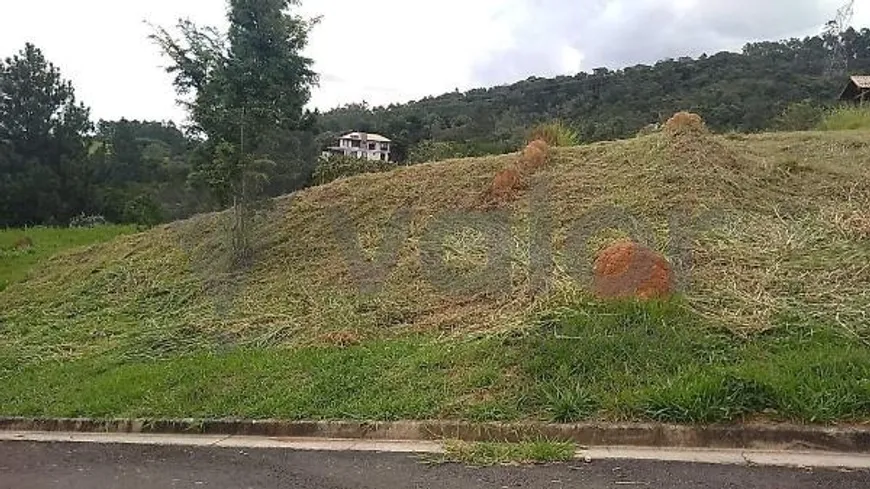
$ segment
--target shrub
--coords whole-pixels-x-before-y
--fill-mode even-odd
[[[469,156],[468,152],[458,143],[451,141],[440,141],[424,140],[413,146],[409,151],[408,158],[408,163],[422,163],[434,161],[438,161]]]
[[[321,157],[318,161],[317,165],[312,176],[314,185],[322,185],[338,179],[362,174],[384,172],[396,168],[395,164],[387,161],[373,160],[336,155],[325,157]]]
[[[576,146],[580,144],[580,140],[577,132],[561,121],[552,121],[554,122],[544,123],[537,126],[532,129],[529,134],[528,141],[542,140],[551,146],[556,147]]]
[[[830,110],[825,114],[819,126],[819,129],[828,131],[843,130],[870,129],[870,106],[841,106]]]
[[[159,204],[150,196],[146,194],[141,194],[130,200],[125,205],[122,214],[123,222],[135,224],[148,227],[154,226],[163,221],[163,213]]]
[[[775,121],[775,127],[780,130],[789,131],[804,131],[813,129],[818,126],[824,115],[824,108],[816,105],[810,101],[794,102],[787,106]]]

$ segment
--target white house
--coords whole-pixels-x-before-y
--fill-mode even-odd
[[[329,147],[327,151],[328,154],[338,154],[351,157],[362,158],[373,160],[390,161],[391,144],[391,140],[378,134],[359,132],[352,132],[339,138],[339,146]]]

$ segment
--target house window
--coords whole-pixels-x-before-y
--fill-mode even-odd
[[[377,147],[376,143],[369,143],[368,145],[368,149],[371,151],[375,151]]]
[[[381,151],[389,151],[389,144],[387,143],[381,143],[380,147]]]
[[[380,160],[382,161],[386,161],[386,154],[382,153],[380,155]]]
[[[361,146],[361,141],[357,140],[352,140],[351,142],[350,140],[351,146],[351,147],[356,148],[360,148]]]

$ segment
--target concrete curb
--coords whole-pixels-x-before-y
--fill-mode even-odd
[[[0,417],[0,431],[19,431],[101,433],[181,434],[367,440],[431,441],[448,439],[509,442],[541,439],[571,441],[583,446],[599,447],[604,446],[774,450],[818,450],[846,453],[870,453],[870,426],[818,427],[814,426],[753,424],[718,426],[686,426],[655,424],[608,424],[598,423],[563,425],[539,423],[472,423],[453,421],[411,421],[381,422],[177,419],[173,420],[121,419],[115,420]]]
[[[299,451],[338,452],[363,452],[422,455],[444,453],[444,443],[428,441],[339,440],[315,438],[275,438],[217,435],[109,433],[22,432],[0,431],[0,443],[9,442],[128,445],[140,445],[162,447],[189,447],[225,449],[275,449]],[[574,460],[588,462],[603,460],[637,460],[747,466],[820,468],[828,469],[870,470],[870,455],[862,454],[827,452],[678,448],[608,447],[588,447],[577,450]]]

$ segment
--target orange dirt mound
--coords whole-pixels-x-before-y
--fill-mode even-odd
[[[674,291],[674,278],[670,264],[662,255],[646,247],[630,241],[623,241],[608,247],[599,254],[594,265],[594,280],[593,285],[595,294],[601,299],[613,299],[636,298],[645,300],[670,297]]]
[[[489,198],[499,201],[503,201],[512,198],[518,192],[524,188],[524,184],[518,170],[512,166],[501,171],[496,175],[491,184],[488,194]]]
[[[701,117],[697,114],[686,112],[678,112],[665,123],[664,130],[667,135],[672,137],[686,135],[705,135],[709,133],[705,123]]]

